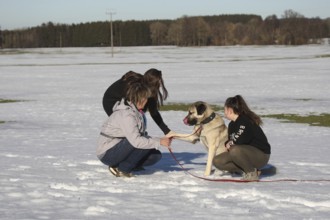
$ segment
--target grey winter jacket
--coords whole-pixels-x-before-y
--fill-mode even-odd
[[[120,100],[122,101],[116,103],[113,108],[113,113],[108,118],[103,125],[101,131],[99,138],[98,139],[97,156],[100,160],[107,151],[118,143],[125,137],[130,143],[130,144],[136,148],[145,149],[151,149],[155,148],[158,149],[160,145],[160,139],[151,137],[146,135],[145,126],[143,122],[143,117],[134,104],[125,105],[124,99]]]

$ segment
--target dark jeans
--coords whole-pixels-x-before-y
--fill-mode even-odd
[[[107,151],[101,160],[101,162],[107,165],[113,167],[117,167],[121,171],[129,173],[135,168],[141,166],[150,166],[158,162],[162,157],[161,151],[154,149],[142,149],[136,148],[130,144],[126,137],[113,147]]]
[[[242,171],[246,173],[248,172],[252,172],[255,168],[260,169],[268,163],[270,156],[269,154],[266,154],[257,148],[249,145],[232,145],[229,152],[225,152],[218,155],[213,159],[214,166],[220,170],[225,170],[231,172],[238,172]]]

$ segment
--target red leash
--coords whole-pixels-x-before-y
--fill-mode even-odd
[[[169,147],[169,151],[171,155],[173,158],[182,169],[184,172],[196,178],[209,181],[218,182],[234,182],[239,183],[258,182],[330,182],[330,180],[323,179],[311,180],[307,180],[289,179],[284,179],[266,180],[261,180],[253,181],[238,179],[223,179],[221,178],[217,179],[213,179],[196,175],[188,171],[189,170],[183,167],[183,166],[178,160],[175,156],[171,149]]]

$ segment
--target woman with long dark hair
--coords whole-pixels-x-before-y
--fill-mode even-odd
[[[225,103],[224,108],[225,117],[231,121],[228,126],[228,139],[225,145],[228,151],[214,157],[213,164],[220,170],[232,172],[242,172],[244,181],[245,180],[255,181],[259,179],[259,174],[258,170],[265,166],[269,160],[271,151],[271,147],[262,129],[261,130],[262,121],[260,117],[252,111],[251,111],[242,96],[236,94],[236,96],[228,98]]]

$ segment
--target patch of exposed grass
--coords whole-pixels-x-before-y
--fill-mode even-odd
[[[0,104],[3,103],[9,103],[20,102],[23,100],[19,100],[5,99],[0,99]],[[0,124],[6,123],[4,122],[6,121],[1,121],[0,119]]]
[[[283,122],[288,122],[303,123],[308,124],[312,126],[319,126],[330,127],[330,114],[326,113],[322,113],[324,114],[316,115],[310,115],[304,116],[293,114],[279,114],[263,115],[263,117],[267,117],[274,118],[282,120],[286,120]]]
[[[6,55],[11,54],[9,55],[14,54],[22,54],[27,53],[21,50],[15,49],[7,49],[5,50],[0,50],[0,55]]]
[[[311,115],[303,116],[295,114],[276,114],[262,115],[262,117],[275,118],[281,120],[288,123],[290,122],[297,123],[301,123],[308,124],[312,126],[317,126],[330,127],[330,114],[326,113],[322,113],[324,114],[316,115]],[[166,104],[159,109],[162,111],[187,111],[191,104],[183,103],[168,103]],[[211,105],[212,108],[216,111],[223,111],[223,107],[216,105]],[[301,99],[299,100],[305,101],[309,101],[309,99]]]
[[[160,110],[163,111],[188,111],[188,109],[191,105],[191,102],[190,104],[184,103],[168,103],[163,106],[161,106]],[[214,111],[218,111],[223,110],[223,107],[221,107],[217,105],[210,105],[213,109]]]
[[[0,103],[11,103],[16,102],[20,102],[23,100],[18,100],[4,99],[0,99]]]
[[[329,58],[330,56],[330,54],[325,54],[316,56],[318,58]]]
[[[300,98],[302,99],[295,99],[293,100],[300,101],[311,101],[313,99],[304,98]]]

